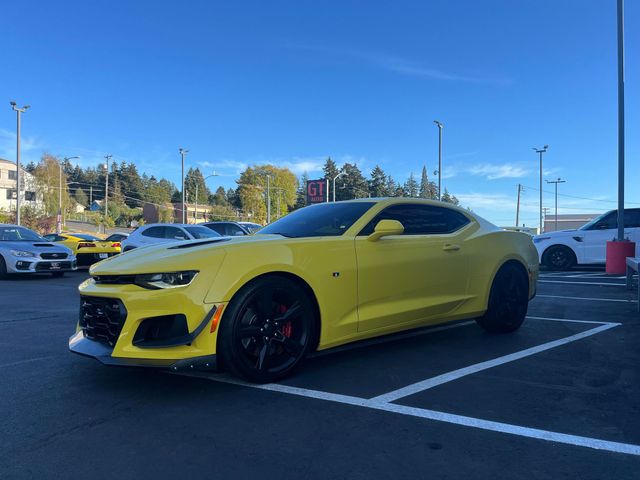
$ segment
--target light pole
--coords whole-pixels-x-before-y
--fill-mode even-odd
[[[194,219],[194,223],[198,224],[197,223],[197,219],[198,203],[198,192],[199,182],[196,182],[195,204],[195,205]],[[207,179],[211,177],[218,176],[215,172],[214,173],[205,177],[204,176],[203,182],[206,182]]]
[[[617,0],[617,61],[618,83],[618,188],[617,241],[624,241],[624,206],[625,152],[625,124],[624,101],[624,0]]]
[[[442,194],[441,192],[442,164],[442,137],[443,125],[439,120],[434,120],[434,122],[438,128],[439,132],[438,161],[438,200],[441,201]]]
[[[182,224],[186,223],[185,199],[185,187],[184,166],[185,156],[190,151],[180,147],[179,152],[181,156],[182,168],[181,172],[182,198]]]
[[[542,149],[538,149],[534,147],[533,148],[534,151],[539,154],[539,167],[540,171],[539,172],[540,176],[539,181],[539,194],[540,198],[539,203],[539,233],[542,234],[543,227],[542,218],[542,213],[543,205],[542,207],[543,193],[542,189],[543,183],[543,155],[547,150],[549,146],[545,144]]]
[[[59,206],[57,220],[57,233],[60,234],[62,230],[62,164],[63,163],[59,162]],[[73,156],[71,157],[64,157],[62,161],[68,161],[72,159],[79,159],[79,156]]]
[[[16,224],[20,225],[21,221],[20,210],[20,181],[21,177],[20,166],[20,153],[21,119],[21,113],[24,113],[31,106],[26,105],[21,108],[17,107],[17,103],[14,101],[10,102],[13,111],[15,111],[17,116],[16,151],[16,164],[17,168],[16,173]]]
[[[555,220],[554,231],[558,231],[558,221],[557,217],[558,213],[558,184],[561,183],[566,183],[566,181],[559,178],[557,180],[553,181],[551,181],[547,180],[546,183],[551,184],[555,184]]]
[[[339,173],[334,177],[333,178],[333,202],[337,201],[336,200],[336,191],[335,193],[336,186],[335,184],[337,179],[342,176],[346,175],[346,172],[343,171]]]
[[[105,167],[106,171],[105,176],[105,189],[104,206],[105,204],[104,210],[105,222],[108,216],[108,191],[109,169],[109,162],[112,157],[111,153],[104,156],[104,157],[106,161]],[[106,225],[105,227],[105,233],[106,231]]]

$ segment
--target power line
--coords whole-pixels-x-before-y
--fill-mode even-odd
[[[577,199],[586,200],[594,202],[611,203],[617,203],[617,201],[613,200],[596,199],[592,198],[558,193],[559,196]],[[627,204],[636,205],[640,205],[640,202],[624,202]],[[537,191],[540,189],[534,187],[524,186],[527,188]],[[553,194],[555,193],[551,191],[547,191],[543,190],[544,193]]]

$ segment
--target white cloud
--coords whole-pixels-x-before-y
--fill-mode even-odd
[[[0,158],[11,160],[15,158],[16,152],[16,132],[4,129],[0,129]],[[21,138],[21,153],[28,153],[40,147],[36,138],[22,135]],[[26,160],[30,160],[30,157]]]
[[[494,164],[486,163],[469,167],[467,170],[469,174],[485,177],[490,180],[505,178],[521,178],[528,175],[532,172],[529,168],[509,163],[499,164]]]

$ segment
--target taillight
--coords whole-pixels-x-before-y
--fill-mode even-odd
[[[121,243],[119,242],[114,242],[116,243],[112,243],[111,247],[114,248],[119,248],[121,247]]]
[[[79,242],[78,245],[78,249],[83,248],[92,248],[96,247],[95,243],[85,242]]]

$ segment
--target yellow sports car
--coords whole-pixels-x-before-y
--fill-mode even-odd
[[[134,250],[93,265],[90,278],[80,285],[81,307],[77,330],[68,343],[71,351],[96,358],[106,364],[168,367],[175,370],[221,367],[253,382],[271,382],[290,374],[308,353],[371,337],[473,317],[481,327],[491,332],[512,332],[524,322],[529,300],[535,295],[539,260],[530,236],[520,232],[504,231],[462,208],[427,200],[395,198],[391,199],[363,199],[310,206],[289,214],[251,236],[227,237],[159,245]]]
[[[103,240],[93,235],[81,233],[63,233],[57,234],[48,234],[43,237],[52,242],[60,243],[71,249],[76,256],[79,265],[89,265],[96,262],[121,253],[121,246],[120,242],[116,242]]]

